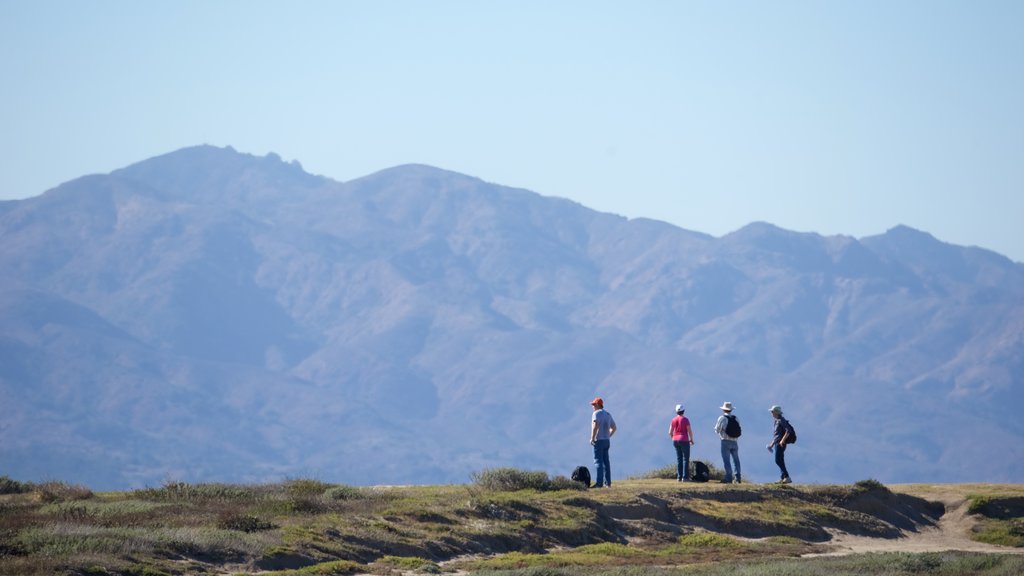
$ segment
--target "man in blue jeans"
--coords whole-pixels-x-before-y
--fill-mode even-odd
[[[594,487],[611,486],[610,463],[609,459],[610,439],[618,429],[611,414],[604,410],[603,399],[597,396],[591,403],[593,410],[591,436],[590,440],[594,450],[594,458],[596,470],[596,475]]]
[[[726,402],[720,407],[724,414],[716,421],[715,431],[721,437],[721,453],[726,474],[721,483],[731,483],[735,480],[736,484],[741,482],[741,476],[740,461],[738,455],[738,438],[741,432],[738,419],[732,414],[733,408],[731,402]],[[733,467],[730,460],[735,464],[735,478],[733,475]]]

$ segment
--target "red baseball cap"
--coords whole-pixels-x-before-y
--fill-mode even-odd
[[[597,406],[603,408],[603,399],[600,397],[596,397],[591,403],[592,406]]]

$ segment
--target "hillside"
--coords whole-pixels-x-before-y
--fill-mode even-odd
[[[723,400],[733,401],[746,430],[741,447],[745,478],[771,480],[776,471],[764,449],[771,423],[767,406],[781,404],[801,435],[789,458],[796,481],[847,482],[870,476],[886,482],[1017,482],[1024,479],[1024,423],[1015,413],[1024,396],[1024,265],[982,249],[948,245],[926,233],[901,226],[869,238],[826,237],[754,223],[720,239],[648,219],[628,219],[428,166],[400,166],[345,183],[308,174],[297,164],[203,145],[170,153],[107,174],[86,176],[26,200],[0,202],[0,394],[5,415],[0,430],[0,471],[22,481],[69,477],[100,489],[141,488],[167,481],[271,482],[303,475],[356,485],[463,483],[474,470],[513,465],[561,475],[590,460],[588,401],[601,394],[621,427],[611,452],[617,478],[659,466],[674,457],[663,434],[677,402],[685,403],[697,437],[695,457],[718,459],[711,428]]]
[[[334,574],[471,573],[483,570],[550,569],[546,574],[608,573],[624,566],[656,571],[683,566],[725,575],[741,564],[748,574],[791,573],[797,567],[833,573],[839,562],[859,568],[849,573],[877,573],[882,565],[888,574],[948,573],[965,574],[1009,574],[1024,569],[1024,538],[1019,529],[1024,517],[1024,492],[1019,485],[911,485],[888,488],[872,480],[845,486],[809,486],[686,484],[654,479],[622,481],[613,489],[582,491],[563,479],[505,468],[481,472],[475,483],[469,485],[359,488],[298,479],[273,485],[173,484],[138,491],[94,494],[86,488],[54,482],[30,487],[4,483],[0,506],[0,574],[267,574]],[[889,557],[863,552],[903,552]]]

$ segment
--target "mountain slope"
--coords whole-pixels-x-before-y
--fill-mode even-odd
[[[799,481],[847,481],[872,476],[887,481],[1016,481],[1024,478],[1023,427],[1011,410],[1020,404],[1024,374],[1024,267],[985,250],[952,246],[904,226],[864,240],[795,233],[757,222],[719,239],[646,219],[631,220],[426,166],[399,166],[345,184],[307,174],[296,164],[205,146],[173,152],[105,175],[88,176],[0,209],[0,343],[0,391],[8,408],[0,465],[10,476],[74,477],[100,488],[153,484],[163,479],[256,481],[307,472],[350,483],[458,482],[485,466],[509,465],[561,473],[589,460],[589,399],[602,394],[621,427],[613,446],[614,474],[638,473],[672,459],[664,434],[674,404],[684,402],[696,430],[696,458],[719,460],[711,428],[723,400],[734,401],[747,430],[740,449],[747,478],[769,480],[776,472],[763,446],[771,429],[767,406],[780,403],[802,432],[790,465]]]

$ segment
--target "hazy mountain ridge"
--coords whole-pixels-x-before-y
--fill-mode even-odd
[[[719,239],[645,219],[631,220],[426,166],[400,166],[343,184],[305,173],[298,164],[203,145],[144,161],[107,175],[88,176],[0,209],[0,311],[0,393],[12,408],[1,464],[14,475],[52,475],[67,468],[95,486],[154,483],[168,475],[191,479],[254,479],[312,471],[341,482],[463,482],[468,472],[491,464],[537,467],[560,473],[588,460],[588,398],[604,394],[623,429],[615,445],[616,473],[637,472],[671,459],[662,437],[673,404],[684,400],[695,423],[698,457],[719,459],[709,430],[722,400],[736,401],[747,424],[743,463],[753,477],[775,475],[762,447],[769,428],[768,404],[781,402],[802,431],[795,457],[802,476],[823,481],[877,477],[885,481],[1020,480],[1024,475],[1020,447],[1024,426],[1007,418],[1020,400],[1024,366],[1024,266],[983,249],[952,246],[904,226],[864,240],[791,232],[758,222]]]

